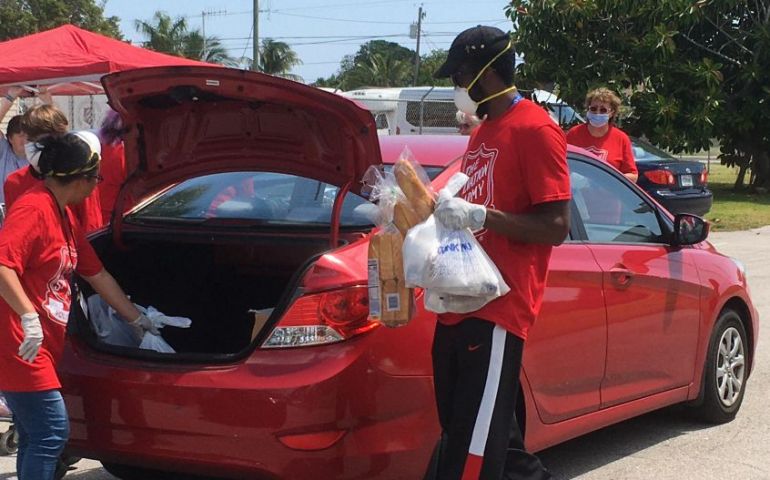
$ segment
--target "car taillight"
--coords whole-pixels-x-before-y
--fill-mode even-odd
[[[703,170],[700,175],[700,184],[702,185],[706,185],[708,181],[708,172],[707,170]]]
[[[643,174],[650,182],[661,185],[672,185],[677,184],[674,175],[668,170],[659,169],[655,170],[645,171]]]
[[[266,348],[295,347],[327,344],[341,341],[371,330],[381,325],[369,319],[368,292],[365,286],[347,288],[303,296],[296,299],[278,323],[261,347]]]

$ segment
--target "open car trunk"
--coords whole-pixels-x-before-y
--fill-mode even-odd
[[[284,295],[295,291],[294,276],[302,271],[309,260],[329,249],[328,236],[252,236],[213,243],[211,237],[201,236],[200,240],[184,239],[127,238],[127,250],[117,248],[108,234],[91,240],[107,270],[113,275],[134,303],[145,307],[152,306],[167,315],[187,317],[193,321],[189,328],[164,327],[161,331],[163,338],[178,354],[231,355],[247,350],[261,330],[255,327],[254,310],[276,308]],[[111,348],[96,339],[91,326],[79,318],[78,331],[90,332],[92,341],[100,343],[99,347]],[[272,323],[267,323],[262,329],[269,329]],[[126,352],[126,347],[114,350]],[[91,292],[84,288],[86,296]]]

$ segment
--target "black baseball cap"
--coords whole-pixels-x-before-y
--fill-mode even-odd
[[[450,47],[446,61],[441,66],[434,74],[434,78],[446,78],[457,72],[462,64],[471,64],[475,66],[482,66],[490,61],[507,47],[510,40],[510,34],[494,27],[478,25],[462,32],[455,38]]]

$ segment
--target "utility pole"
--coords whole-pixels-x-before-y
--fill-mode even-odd
[[[253,0],[253,59],[252,70],[257,71],[259,70],[260,57],[259,50],[259,0]]]
[[[221,15],[226,14],[226,10],[222,10],[214,11],[210,10],[201,12],[202,22],[202,27],[201,31],[203,39],[202,54],[205,55],[207,46],[207,41],[205,25],[206,17],[208,15]]]
[[[416,31],[416,44],[415,67],[413,83],[413,87],[417,85],[419,73],[420,63],[421,58],[420,55],[421,26],[421,22],[425,15],[423,11],[422,4],[418,11],[418,15]]]

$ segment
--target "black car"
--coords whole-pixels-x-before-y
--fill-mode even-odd
[[[682,213],[689,213],[703,216],[710,210],[712,203],[712,192],[707,188],[708,172],[705,164],[695,161],[679,160],[645,141],[637,138],[632,138],[633,150],[639,174],[637,184],[673,214]]]

